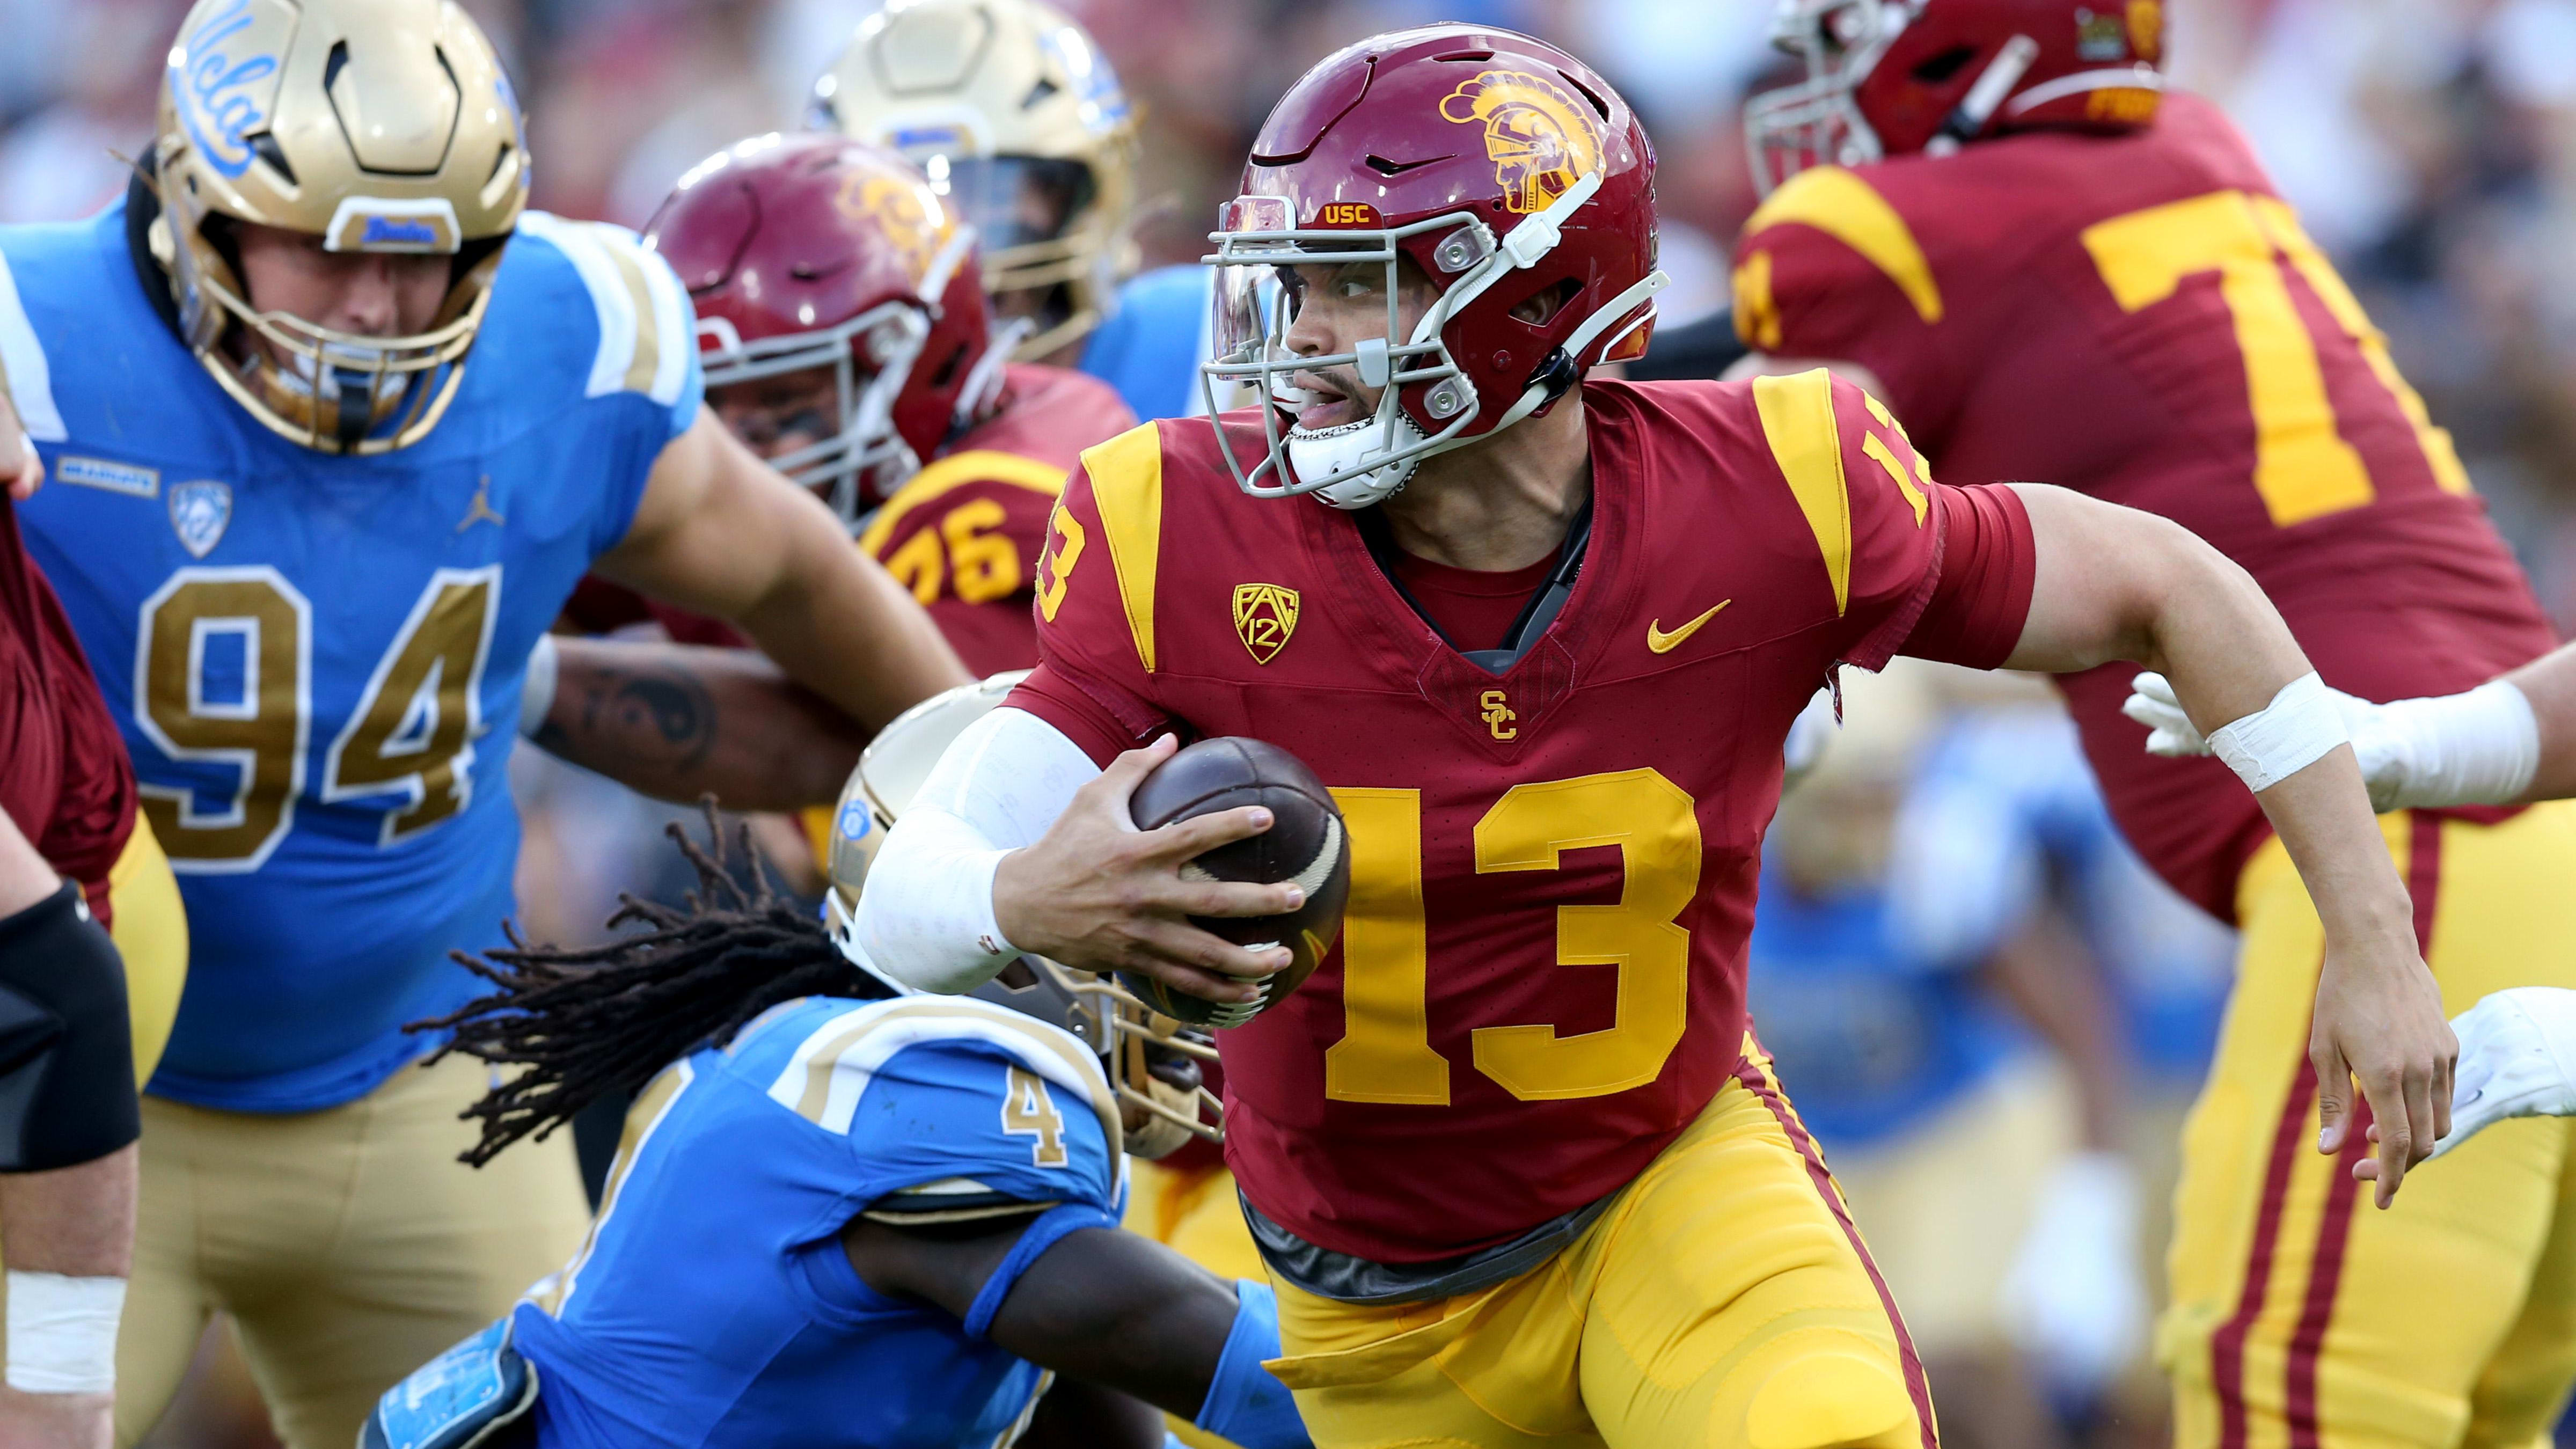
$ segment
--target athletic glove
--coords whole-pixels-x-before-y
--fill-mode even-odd
[[[2453,1095],[2451,1131],[2435,1146],[2434,1158],[2454,1149],[2494,1122],[2520,1117],[2576,1115],[2576,990],[2542,987],[2521,987],[2494,992],[2451,1021],[2460,1046]]]
[[[2375,810],[2510,803],[2529,788],[2540,758],[2537,722],[2526,697],[2511,682],[2496,680],[2458,694],[2376,704],[2339,691],[2326,691],[2340,709]],[[2121,712],[2150,730],[2145,749],[2161,757],[2179,757],[2211,753],[2207,741],[2181,709],[2168,681],[2158,673],[2136,675]]]

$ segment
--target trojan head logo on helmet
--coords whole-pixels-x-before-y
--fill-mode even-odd
[[[671,265],[694,299],[709,402],[733,430],[781,471],[821,493],[852,529],[952,436],[988,413],[1003,382],[1004,349],[992,345],[975,256],[975,232],[911,165],[876,147],[826,135],[768,135],[737,144],[687,172],[645,231],[646,241]]]
[[[1214,360],[1201,368],[1211,413],[1221,410],[1220,390],[1247,384],[1256,391],[1267,456],[1247,471],[1230,447],[1225,455],[1244,491],[1267,497],[1313,492],[1338,508],[1363,508],[1401,489],[1424,458],[1499,432],[1554,402],[1594,364],[1643,354],[1665,275],[1656,269],[1652,147],[1630,109],[1597,74],[1554,46],[1507,31],[1449,24],[1375,36],[1320,61],[1276,105],[1254,145],[1238,198],[1224,206],[1207,264],[1217,267]],[[1344,354],[1297,356],[1287,341],[1298,293],[1295,266],[1382,265],[1387,329]],[[1312,432],[1293,424],[1305,397],[1293,374],[1342,368],[1379,394],[1374,415]],[[1437,294],[1409,329],[1400,308],[1407,281]]]
[[[1941,155],[1967,141],[2033,128],[2133,129],[2153,122],[2162,87],[2164,9],[2156,0],[1780,0],[1772,25],[1773,45],[1805,60],[1806,80],[1752,97],[1746,108],[1746,134],[1756,184],[1766,193],[1800,170],[1824,164],[1856,165],[1918,152]]]
[[[984,248],[983,280],[1005,318],[1027,320],[1035,330],[1017,349],[1021,359],[1040,359],[1080,339],[1098,324],[1135,256],[1125,230],[1133,203],[1136,142],[1130,109],[1113,71],[1085,31],[1040,0],[894,0],[864,22],[814,87],[811,125],[895,150],[924,169],[936,191],[978,229]]]
[[[149,232],[153,254],[168,276],[182,338],[224,388],[266,426],[303,445],[332,453],[380,453],[415,443],[437,423],[462,381],[462,366],[489,303],[489,283],[528,194],[528,164],[519,106],[487,38],[452,0],[198,0],[170,48],[151,162],[161,209]],[[409,336],[357,335],[253,304],[242,281],[236,228],[245,223],[315,236],[324,252],[428,255],[447,259],[447,291],[428,329]]]
[[[1216,1048],[1205,1036],[1155,1012],[1111,979],[1069,970],[1046,958],[1025,955],[1018,964],[970,994],[1066,1029],[1093,1047],[1123,1107],[1125,1151],[1146,1160],[1166,1156],[1194,1137],[1222,1141],[1223,1104],[1199,1083],[1196,1062],[1217,1060]],[[913,990],[878,971],[855,938],[854,921],[860,892],[883,839],[953,740],[1003,701],[1028,671],[1014,671],[948,690],[905,711],[874,738],[849,778],[834,810],[826,862],[825,928],[848,960],[901,995]]]

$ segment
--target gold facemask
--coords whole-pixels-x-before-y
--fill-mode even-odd
[[[1096,328],[1137,256],[1128,228],[1135,201],[1136,129],[1125,94],[1090,36],[1041,0],[894,0],[863,23],[814,88],[813,125],[905,154],[976,225],[983,239],[982,270],[988,294],[1063,292],[1061,315],[1047,317],[1014,354],[1021,360],[1043,358]],[[1032,202],[1062,212],[1050,225],[1031,224],[1017,207]]]
[[[184,341],[223,388],[272,431],[324,453],[375,454],[406,447],[426,436],[455,397],[465,359],[484,317],[501,250],[526,202],[529,172],[520,107],[487,39],[453,0],[198,0],[172,43],[152,159],[162,213],[151,225],[152,253],[168,275]],[[218,217],[317,235],[327,251],[427,254],[451,258],[450,288],[428,331],[405,337],[361,337],[251,306],[221,237]]]

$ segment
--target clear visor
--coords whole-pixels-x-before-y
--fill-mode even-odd
[[[1068,230],[1097,197],[1097,185],[1089,167],[1081,161],[1008,155],[991,157],[928,157],[924,164],[934,190],[950,202],[962,218],[976,227],[988,254],[996,258],[1024,249],[1061,244]]]

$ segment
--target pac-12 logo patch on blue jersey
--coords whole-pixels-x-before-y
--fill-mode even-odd
[[[232,492],[229,484],[215,480],[189,480],[172,485],[168,494],[168,508],[172,524],[180,543],[196,558],[204,558],[225,534],[232,515]]]

